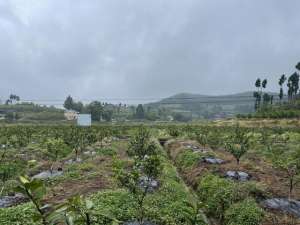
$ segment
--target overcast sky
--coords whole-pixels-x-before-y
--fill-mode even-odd
[[[257,77],[269,79],[269,90],[274,91],[278,89],[277,80],[282,73],[291,74],[300,58],[300,0],[139,0],[0,0],[0,95],[3,100],[12,92],[24,99],[45,99],[50,100],[63,99],[69,94],[79,99],[122,98],[161,98],[181,92],[207,94],[225,94],[253,90],[253,83]]]

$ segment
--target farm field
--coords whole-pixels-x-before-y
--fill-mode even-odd
[[[234,123],[219,124],[167,125],[139,125],[78,127],[72,126],[1,126],[0,131],[1,135],[0,166],[0,225],[87,224],[143,224],[172,225],[179,224],[246,225],[250,224],[275,225],[283,224],[292,225],[300,224],[300,137],[299,128],[287,126],[276,127],[268,126],[245,126],[242,120],[241,125]]]

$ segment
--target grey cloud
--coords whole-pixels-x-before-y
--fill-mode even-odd
[[[270,79],[269,90],[277,90],[277,80],[280,74],[293,72],[295,64],[299,61],[300,46],[298,42],[300,34],[300,15],[298,11],[300,4],[298,0],[274,1],[207,0],[203,1],[195,0],[152,0],[107,0],[95,1],[50,0],[40,1],[0,0],[0,73],[1,83],[0,96],[3,98],[13,92],[26,99],[63,99],[66,95],[71,94],[80,99],[142,97],[162,97],[181,92],[190,92],[206,94],[221,94],[252,90],[254,81],[258,76]]]

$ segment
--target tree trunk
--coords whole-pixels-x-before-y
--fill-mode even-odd
[[[294,179],[293,178],[295,177],[290,177],[289,192],[289,198],[288,196],[289,200],[291,200],[293,189],[294,183]]]
[[[91,225],[91,222],[89,213],[85,213],[86,217],[86,225]]]

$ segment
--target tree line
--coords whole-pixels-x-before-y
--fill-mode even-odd
[[[102,103],[98,101],[93,101],[90,103],[85,105],[80,101],[77,102],[73,100],[73,98],[69,95],[65,100],[63,105],[65,109],[69,110],[73,110],[79,113],[90,113],[91,115],[91,119],[94,121],[100,121],[104,120],[106,121],[110,121],[112,120],[113,112],[112,105],[107,103]]]
[[[280,103],[282,103],[285,95],[283,86],[286,82],[287,88],[287,93],[288,101],[291,102],[296,99],[299,94],[299,74],[296,70],[294,73],[289,76],[287,76],[284,74],[281,75],[278,82],[279,86],[280,87],[278,96],[280,101]],[[255,99],[255,109],[256,111],[261,108],[270,104],[272,105],[273,104],[274,96],[264,91],[266,89],[268,81],[265,79],[258,78],[255,82],[255,86],[258,90],[254,91],[253,96]],[[299,72],[300,70],[300,61],[295,67]]]

